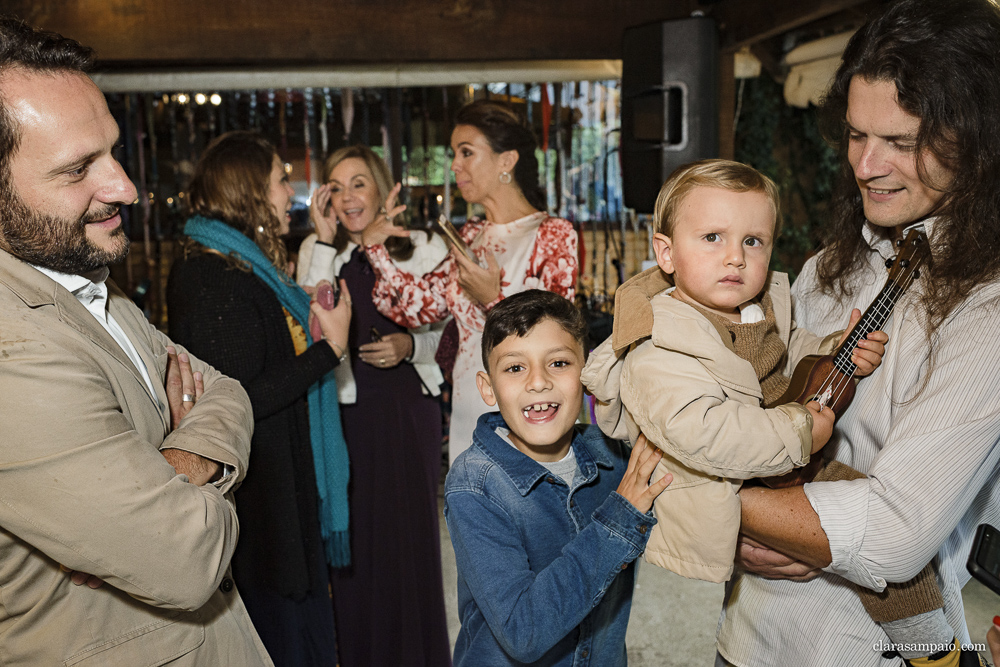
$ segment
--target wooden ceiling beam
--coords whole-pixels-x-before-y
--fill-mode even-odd
[[[620,59],[622,34],[627,26],[688,16],[703,5],[696,0],[418,0],[381,0],[375,3],[352,0],[140,0],[81,0],[67,1],[4,0],[4,12],[22,17],[31,24],[69,36],[96,49],[102,66],[117,69],[167,67],[283,66],[414,62]]]
[[[721,32],[720,47],[724,50],[733,51],[782,34],[863,4],[869,0],[767,0],[761,1],[725,0],[713,8],[712,14],[719,23]]]

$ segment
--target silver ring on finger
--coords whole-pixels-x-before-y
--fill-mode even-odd
[[[195,400],[195,396],[192,394],[191,394],[186,393],[182,394],[182,402],[192,402],[192,404]]]
[[[387,361],[383,358],[379,358],[378,362],[380,366],[384,366],[386,362]]]

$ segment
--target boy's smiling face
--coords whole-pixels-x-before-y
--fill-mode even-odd
[[[581,344],[556,321],[546,318],[541,320],[523,337],[509,336],[491,351],[489,357],[489,374],[480,371],[477,376],[478,387],[485,402],[491,406],[497,406],[510,431],[510,439],[517,448],[532,459],[540,461],[558,461],[567,454],[572,438],[573,429],[582,405],[583,387],[579,378],[585,361]]]

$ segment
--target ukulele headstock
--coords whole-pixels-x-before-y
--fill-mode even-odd
[[[908,284],[911,280],[919,277],[919,266],[927,256],[929,248],[925,234],[921,228],[913,228],[908,231],[904,239],[896,242],[898,250],[897,256],[893,260],[887,261],[889,280],[899,284]]]

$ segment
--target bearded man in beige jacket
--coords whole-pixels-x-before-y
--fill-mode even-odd
[[[136,190],[111,153],[119,139],[117,126],[100,91],[85,74],[94,54],[74,41],[35,30],[17,20],[0,17],[0,393],[0,663],[51,665],[271,665],[228,573],[229,564],[239,533],[231,492],[245,477],[253,422],[249,401],[240,385],[172,345],[107,278],[107,264],[126,257],[128,246],[119,208],[136,200]]]

